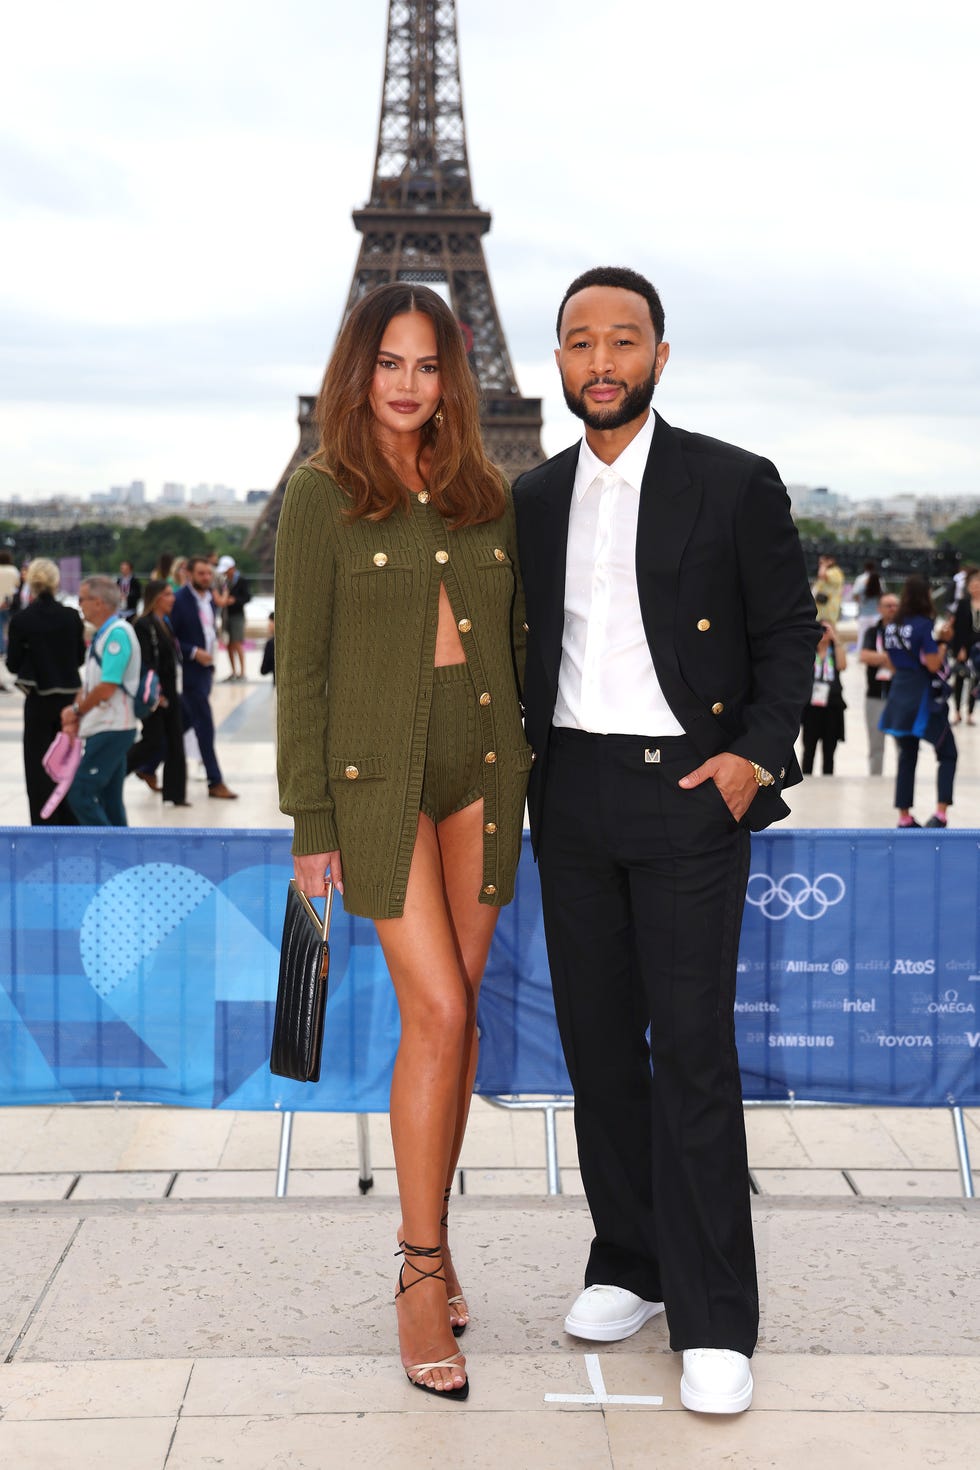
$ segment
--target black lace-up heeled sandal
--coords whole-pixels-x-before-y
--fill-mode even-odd
[[[419,1247],[400,1240],[400,1250],[394,1254],[403,1256],[404,1260],[399,1272],[396,1299],[424,1280],[434,1280],[446,1284],[446,1277],[437,1269],[428,1271],[416,1264],[417,1259],[427,1260],[442,1259],[442,1246]],[[469,1392],[469,1380],[459,1387],[439,1389],[422,1381],[423,1374],[439,1368],[454,1369],[463,1367],[463,1354],[461,1352],[438,1361],[416,1364],[405,1368],[407,1378],[414,1387],[442,1398],[459,1401],[466,1400]],[[404,1272],[407,1265],[416,1273],[415,1278],[406,1284],[404,1280]]]
[[[440,1222],[442,1228],[448,1232],[448,1223],[449,1203],[452,1190],[450,1185],[444,1191],[444,1201],[445,1211]],[[455,1338],[461,1337],[465,1331],[468,1324],[468,1307],[467,1310],[467,1321],[450,1324],[452,1332]],[[461,1304],[466,1307],[465,1297],[461,1294],[448,1297],[448,1305],[452,1307]]]

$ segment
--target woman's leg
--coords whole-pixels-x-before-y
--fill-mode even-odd
[[[917,737],[909,735],[897,737],[898,751],[898,766],[896,778],[895,805],[899,810],[900,820],[910,816],[914,797],[914,790],[919,742]]]
[[[807,775],[812,774],[816,748],[818,741],[819,729],[815,711],[811,706],[803,711],[802,726],[802,774]]]
[[[836,746],[838,742],[836,733],[827,726],[822,738],[822,774],[826,776],[834,775],[834,757]]]
[[[461,1150],[471,1102],[478,1058],[477,1000],[499,909],[479,902],[483,876],[483,803],[482,798],[442,821],[437,829],[442,860],[446,898],[461,972],[465,978],[467,1001],[466,1033],[464,1043],[464,1067],[460,1074],[456,1106],[456,1123],[445,1186],[451,1189]],[[462,1293],[449,1251],[447,1226],[442,1233],[447,1296],[454,1297]],[[465,1301],[454,1303],[449,1311],[454,1325],[464,1325],[470,1318]]]
[[[434,823],[421,813],[402,918],[376,921],[376,929],[396,991],[401,1019],[401,1038],[392,1077],[390,1120],[402,1214],[402,1240],[425,1249],[438,1247],[444,1190],[456,1134],[460,1080],[467,1068],[468,987],[461,968],[444,885],[442,857]],[[408,1366],[450,1358],[456,1351],[446,1307],[447,1286],[442,1280],[426,1279],[422,1272],[443,1275],[440,1254],[420,1261],[406,1256],[402,1274],[406,1292],[397,1296],[402,1363]],[[439,1390],[462,1386],[465,1377],[462,1367],[433,1369],[422,1375],[422,1382]]]
[[[937,759],[937,815],[945,818],[949,807],[953,801],[953,789],[958,753],[955,738],[947,723],[934,743]]]

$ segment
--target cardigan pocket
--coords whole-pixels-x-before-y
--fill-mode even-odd
[[[512,559],[504,547],[498,546],[481,546],[473,552],[473,564],[480,569],[493,568],[501,569],[513,567]]]
[[[383,756],[366,756],[360,757],[353,755],[349,757],[329,757],[327,762],[329,780],[339,782],[346,782],[352,785],[361,780],[380,779],[386,777],[387,758]]]
[[[373,552],[365,549],[356,551],[350,562],[350,572],[352,576],[367,575],[377,578],[393,571],[412,571],[418,566],[418,557],[402,547],[390,546],[380,548]]]

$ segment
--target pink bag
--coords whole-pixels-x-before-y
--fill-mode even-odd
[[[56,736],[42,759],[42,764],[46,772],[55,783],[55,788],[41,809],[41,817],[47,820],[68,792],[82,758],[84,742],[62,730]]]

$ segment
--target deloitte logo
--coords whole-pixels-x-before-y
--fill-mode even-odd
[[[784,920],[791,914],[808,921],[814,921],[823,917],[830,908],[841,902],[847,889],[843,880],[838,874],[824,873],[811,881],[799,873],[789,873],[778,881],[767,874],[755,873],[749,877],[746,896],[748,902],[759,909],[765,918],[774,921]]]

